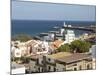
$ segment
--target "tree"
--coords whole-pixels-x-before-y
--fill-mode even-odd
[[[63,44],[65,45],[61,45],[57,50],[60,52],[69,52],[70,50],[70,48],[68,44]]]
[[[24,34],[20,34],[18,35],[17,35],[13,37],[12,36],[12,40],[16,41],[14,40],[20,40],[21,42],[25,42],[32,39],[32,37],[28,35]]]
[[[73,41],[70,45],[70,47],[73,53],[75,51],[80,53],[89,52],[89,48],[91,47],[91,43],[84,41],[77,40]]]

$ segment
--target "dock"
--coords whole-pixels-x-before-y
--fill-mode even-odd
[[[78,27],[76,26],[67,27],[69,26],[62,26],[62,28],[69,29],[79,30],[83,30],[87,31],[96,32],[96,27],[95,26],[91,27],[92,26],[87,27],[83,26],[85,27],[79,26]]]

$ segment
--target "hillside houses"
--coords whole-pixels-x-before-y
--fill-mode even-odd
[[[44,41],[36,40],[30,40],[26,42],[14,41],[12,41],[11,46],[11,51],[14,57],[17,57],[17,54],[21,56],[26,56],[24,55],[28,56],[26,55],[37,54],[48,53],[49,47],[48,42]]]

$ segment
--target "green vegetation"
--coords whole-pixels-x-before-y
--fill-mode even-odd
[[[12,36],[12,40],[16,41],[14,40],[20,40],[21,42],[25,42],[32,39],[32,37],[28,35],[24,34],[20,34],[18,35],[17,35],[13,37]]]
[[[91,47],[92,44],[88,42],[84,41],[76,40],[74,41],[70,44],[65,44],[61,46],[57,49],[59,52],[74,52],[81,53],[88,52],[90,47]]]
[[[12,61],[16,61],[15,62],[21,59],[17,57],[13,57],[12,60]]]
[[[84,41],[77,40],[73,41],[70,45],[72,52],[75,52],[73,51],[81,53],[88,52],[90,47],[91,47],[91,43]]]
[[[68,44],[63,44],[65,45],[61,45],[57,50],[60,52],[69,52],[70,50],[70,48]]]
[[[11,59],[12,61],[19,62],[20,61],[22,63],[29,63],[29,62],[31,58],[29,57],[23,57],[17,58],[19,57],[15,57]]]

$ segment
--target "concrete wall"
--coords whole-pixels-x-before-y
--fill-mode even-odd
[[[54,66],[52,65],[47,64],[47,71],[52,72],[54,71]]]
[[[47,57],[46,56],[46,61],[50,63],[55,63],[55,60],[51,58]]]
[[[56,63],[56,71],[60,72],[58,71],[64,71],[65,67],[63,64]]]
[[[74,69],[79,70],[87,70],[88,69],[87,66],[88,64],[91,69],[92,67],[92,61],[90,62],[88,62],[84,60],[79,62],[78,62],[67,65],[66,66],[66,70],[70,71],[71,70],[76,70]]]
[[[36,72],[37,70],[36,66],[37,67],[36,65],[36,61],[31,61],[30,59],[29,68],[31,72]]]
[[[43,65],[43,57],[40,57],[38,61],[40,65]]]

